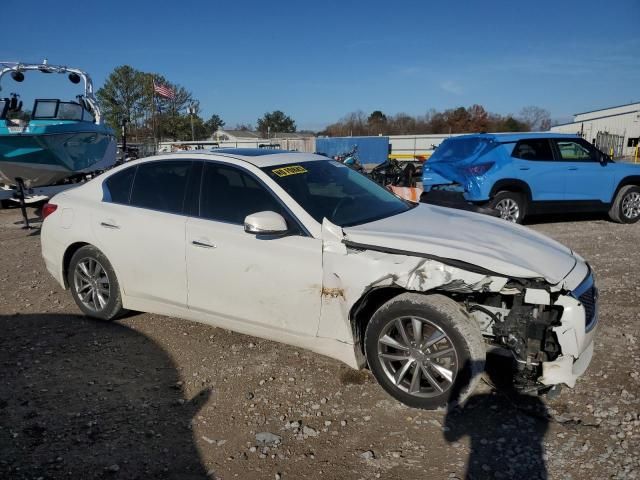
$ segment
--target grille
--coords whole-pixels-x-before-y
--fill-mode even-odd
[[[597,299],[598,295],[597,288],[593,285],[577,298],[583,305],[585,312],[586,317],[585,320],[585,329],[587,332],[591,330],[595,324],[597,316]]]

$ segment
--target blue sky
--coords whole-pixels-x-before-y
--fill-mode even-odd
[[[401,1],[243,1],[239,2],[118,0],[82,3],[75,0],[1,0],[4,20],[0,60],[40,61],[46,56],[50,63],[77,66],[91,73],[98,88],[113,68],[125,63],[142,70],[157,72],[191,90],[200,102],[205,116],[218,112],[230,127],[241,122],[254,123],[264,112],[279,109],[294,117],[299,128],[319,129],[354,110],[423,114],[430,108],[442,109],[479,103],[495,113],[516,113],[525,105],[537,105],[548,109],[554,118],[565,119],[577,112],[640,100],[640,0],[582,1]],[[33,91],[26,89],[25,101],[31,105]]]

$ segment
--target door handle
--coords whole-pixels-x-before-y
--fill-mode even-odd
[[[191,242],[194,246],[198,247],[203,248],[216,248],[216,245],[209,243],[205,241],[194,240]]]
[[[579,170],[578,169],[578,167],[569,167],[568,170],[573,171]]]
[[[105,228],[114,229],[120,229],[120,227],[114,223],[105,222],[101,222],[100,225]]]
[[[528,170],[531,168],[529,167],[519,167],[520,170]]]

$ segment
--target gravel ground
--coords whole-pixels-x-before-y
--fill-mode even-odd
[[[353,371],[338,362],[305,351],[187,321],[150,314],[136,314],[112,323],[97,322],[81,316],[70,296],[52,280],[41,261],[39,232],[20,230],[18,209],[0,211],[0,478],[130,478],[399,479],[496,478],[619,479],[640,477],[638,450],[640,446],[640,286],[638,282],[640,226],[620,226],[599,218],[559,218],[529,225],[574,248],[594,266],[600,291],[600,322],[595,356],[588,371],[573,390],[564,389],[556,399],[528,397],[488,386],[497,380],[490,375],[462,412],[424,412],[405,407],[385,394],[368,372]]]

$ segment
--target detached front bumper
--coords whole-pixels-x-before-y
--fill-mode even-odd
[[[554,385],[563,383],[569,387],[573,388],[577,379],[585,372],[592,358],[594,349],[594,339],[598,321],[598,291],[594,283],[593,276],[590,272],[587,277],[571,294],[561,296],[555,304],[563,307],[563,312],[560,325],[553,328],[561,348],[561,355],[552,361],[542,363],[542,376],[537,380],[544,385]]]

